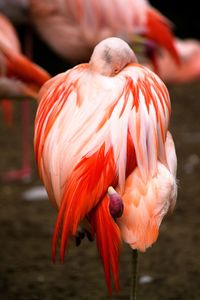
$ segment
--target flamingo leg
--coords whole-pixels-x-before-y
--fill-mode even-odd
[[[29,101],[25,100],[22,103],[21,108],[22,116],[21,114],[22,122],[22,164],[20,169],[16,169],[6,172],[3,176],[3,180],[7,182],[18,181],[22,181],[26,182],[30,181],[32,175],[31,156],[30,134],[30,105]],[[28,27],[25,37],[25,52],[28,58],[32,59],[32,36],[29,28]]]
[[[136,300],[137,298],[137,281],[138,265],[138,251],[137,249],[133,249],[132,252],[132,274],[131,287],[130,300]]]
[[[30,125],[30,105],[29,101],[25,100],[22,103],[22,163],[21,168],[8,171],[3,175],[3,180],[7,182],[18,181],[18,180],[23,181],[29,181],[31,178],[32,172],[31,161],[31,157],[30,136],[30,131],[29,133]]]

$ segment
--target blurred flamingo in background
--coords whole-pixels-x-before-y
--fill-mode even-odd
[[[51,76],[44,70],[32,62],[20,53],[20,45],[14,28],[7,18],[1,14],[0,17],[0,99],[6,99],[11,98],[15,99],[20,98],[26,99],[27,98],[36,98],[38,90]],[[29,137],[28,126],[29,121],[27,118],[27,103],[22,103],[22,137],[23,141],[22,168],[19,170],[13,170],[3,175],[1,179],[7,180],[24,179],[30,176],[31,172],[30,157]],[[3,106],[9,114],[10,109],[10,105],[8,101],[3,101]],[[8,115],[9,119],[10,115]]]
[[[105,38],[113,36],[121,37],[132,46],[135,36],[140,35],[144,36],[155,43],[156,47],[162,47],[166,49],[177,63],[179,60],[178,55],[174,46],[173,35],[171,29],[171,25],[167,19],[157,11],[145,0],[116,0],[112,1],[102,0],[103,1],[93,0],[90,1],[86,0],[81,1],[75,0],[49,0],[47,1],[29,0],[29,7],[30,19],[33,26],[37,31],[43,40],[57,53],[69,61],[74,63],[88,61],[94,47],[98,42]]]
[[[87,222],[87,231],[90,227],[92,236],[96,235],[97,245],[102,259],[108,288],[111,293],[111,273],[114,279],[115,289],[119,290],[118,279],[118,260],[121,238],[133,249],[144,251],[156,241],[161,221],[168,211],[172,211],[175,205],[177,192],[176,179],[176,155],[172,137],[168,130],[170,115],[170,100],[166,87],[156,74],[137,63],[137,59],[130,47],[122,40],[118,38],[108,38],[99,43],[95,48],[89,63],[81,64],[49,80],[41,89],[35,124],[34,146],[36,160],[40,176],[47,190],[50,201],[58,208],[58,216],[55,227],[52,248],[52,256],[55,261],[57,240],[61,234],[60,249],[61,260],[64,261],[65,250],[69,243],[69,239],[77,234],[78,227],[81,222]]]

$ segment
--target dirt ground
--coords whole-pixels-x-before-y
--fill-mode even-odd
[[[1,183],[0,190],[0,300],[53,300],[80,299],[84,300],[117,299],[129,299],[129,293],[131,274],[131,251],[127,246],[123,246],[121,257],[120,276],[121,291],[119,295],[113,294],[112,298],[108,297],[104,279],[102,267],[95,244],[85,240],[80,247],[71,246],[66,257],[65,265],[61,265],[59,261],[53,266],[50,256],[51,239],[56,216],[56,212],[47,200],[35,201],[27,201],[22,198],[22,194],[25,190],[40,184],[35,166],[33,176],[29,183],[15,183],[9,184]],[[178,168],[179,194],[176,208],[172,216],[165,219],[161,227],[159,239],[155,245],[144,254],[140,254],[139,261],[139,278],[146,275],[150,276],[150,282],[145,284],[138,284],[138,300],[200,300],[200,294],[200,81],[187,85],[169,86],[172,103],[172,115],[171,130],[175,140],[178,158]],[[20,165],[21,149],[20,105],[15,104],[15,126],[11,129],[7,128],[0,122],[0,172]],[[32,123],[33,123],[36,106],[32,103]],[[33,128],[29,130],[32,137]]]

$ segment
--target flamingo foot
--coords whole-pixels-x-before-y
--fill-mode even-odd
[[[85,237],[86,236],[88,240],[92,242],[93,240],[94,242],[94,238],[91,233],[91,232],[79,225],[75,238],[75,242],[76,246],[78,246],[82,243],[81,242]]]
[[[24,167],[20,168],[22,169],[11,170],[6,172],[2,175],[1,176],[1,180],[4,182],[8,182],[21,181],[25,183],[27,183],[31,181],[32,175],[32,171],[31,167],[27,167],[28,166]]]

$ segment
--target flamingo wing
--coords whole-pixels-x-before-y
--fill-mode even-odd
[[[154,175],[149,174],[149,175],[145,183],[142,177],[138,167],[129,175],[126,181],[125,189],[122,195],[124,206],[124,211],[122,217],[116,220],[119,225],[123,240],[127,243],[134,249],[138,249],[143,252],[157,240],[160,225],[163,218],[167,213],[168,211],[172,211],[175,205],[177,195],[176,174],[176,164],[177,166],[175,150],[172,138],[168,131],[165,146],[165,150],[167,158],[167,164],[162,164],[159,159],[155,164],[156,168],[156,171]]]

